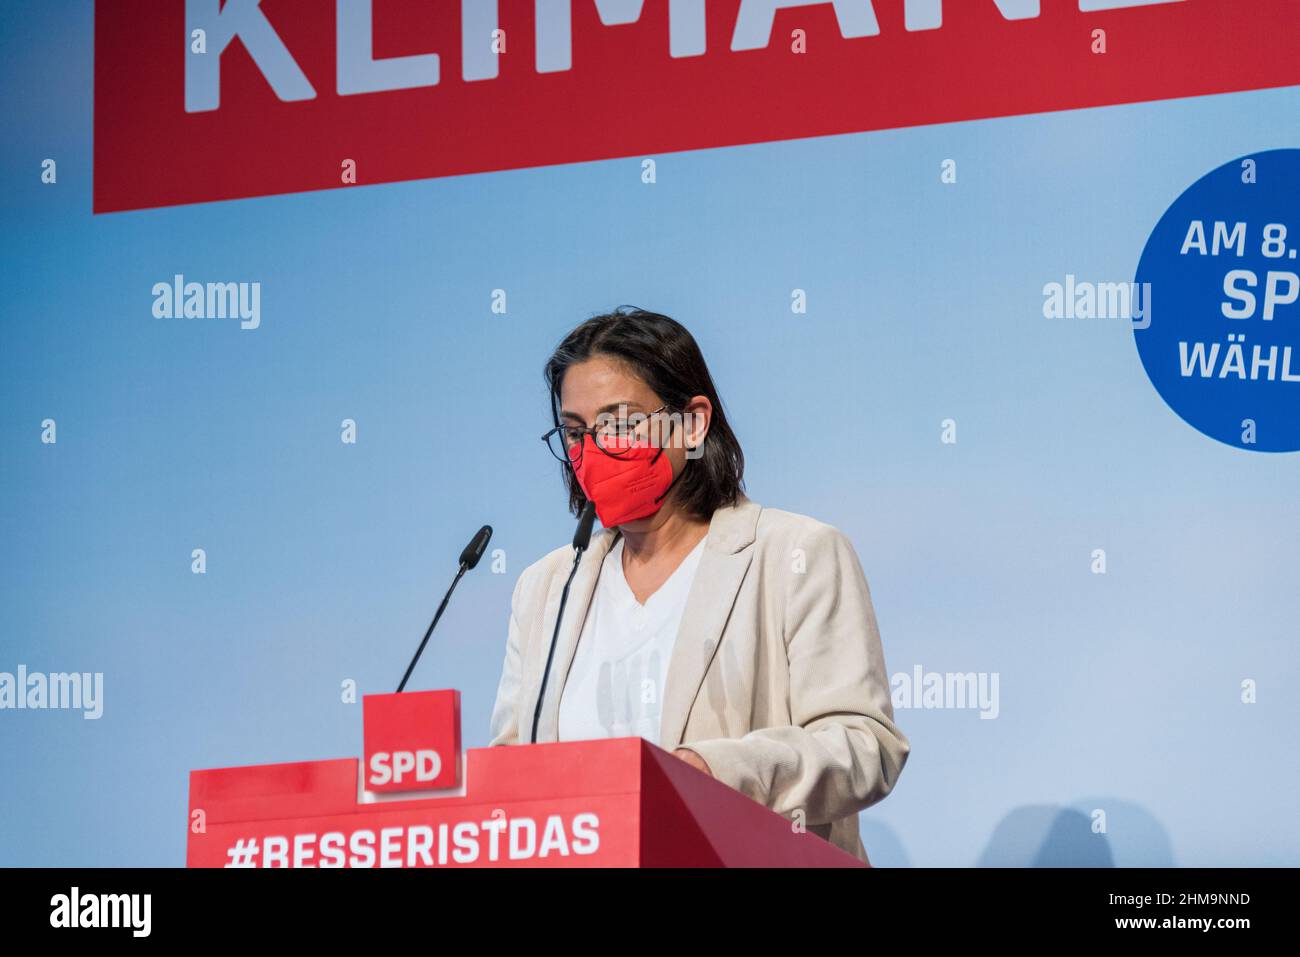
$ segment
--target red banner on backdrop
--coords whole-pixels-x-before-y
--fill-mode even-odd
[[[95,20],[94,212],[104,212],[415,179],[1300,84],[1296,0],[917,0],[860,0],[794,4],[775,0],[249,0],[97,0]]]

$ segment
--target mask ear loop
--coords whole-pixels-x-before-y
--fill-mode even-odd
[[[666,445],[660,447],[658,452],[651,460],[651,464],[656,463],[667,447]],[[687,450],[690,451],[695,447],[687,446]],[[658,498],[653,501],[658,501]]]
[[[687,464],[690,461],[689,456],[684,462],[681,471],[673,478],[665,492],[652,500],[657,504],[669,494],[673,487],[685,472]],[[693,451],[695,447],[689,445],[685,447],[687,451]],[[660,448],[660,455],[665,449]],[[658,454],[653,461],[658,461]]]

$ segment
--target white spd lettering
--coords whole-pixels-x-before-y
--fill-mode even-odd
[[[436,751],[429,749],[415,751],[377,752],[371,756],[370,761],[368,784],[372,786],[382,786],[390,783],[399,784],[414,772],[414,780],[418,782],[430,782],[436,780],[442,769],[441,758]]]

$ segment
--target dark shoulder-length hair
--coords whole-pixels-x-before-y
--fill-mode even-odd
[[[689,458],[671,493],[678,504],[688,512],[708,520],[716,508],[736,504],[744,494],[742,449],[725,415],[723,405],[698,344],[687,329],[669,316],[621,305],[614,311],[587,319],[564,337],[545,365],[545,376],[550,392],[553,424],[560,425],[561,387],[568,367],[600,355],[616,359],[640,377],[671,409],[680,410],[696,395],[708,397],[714,409],[699,457]],[[587,500],[570,467],[560,464],[572,514],[579,515]]]

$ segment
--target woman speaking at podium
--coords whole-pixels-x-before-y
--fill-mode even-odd
[[[640,736],[865,861],[857,813],[891,793],[911,749],[907,738],[895,724],[883,652],[865,576],[851,542],[837,529],[813,518],[756,504],[743,492],[743,454],[695,339],[681,324],[661,314],[622,308],[584,322],[565,337],[546,364],[554,426],[543,438],[561,465],[571,510],[577,516],[590,499],[602,526],[574,569],[575,548],[562,545],[523,571],[514,588],[503,669],[491,720],[491,745],[526,743],[539,742]],[[565,583],[574,572],[539,712],[538,700]]]

